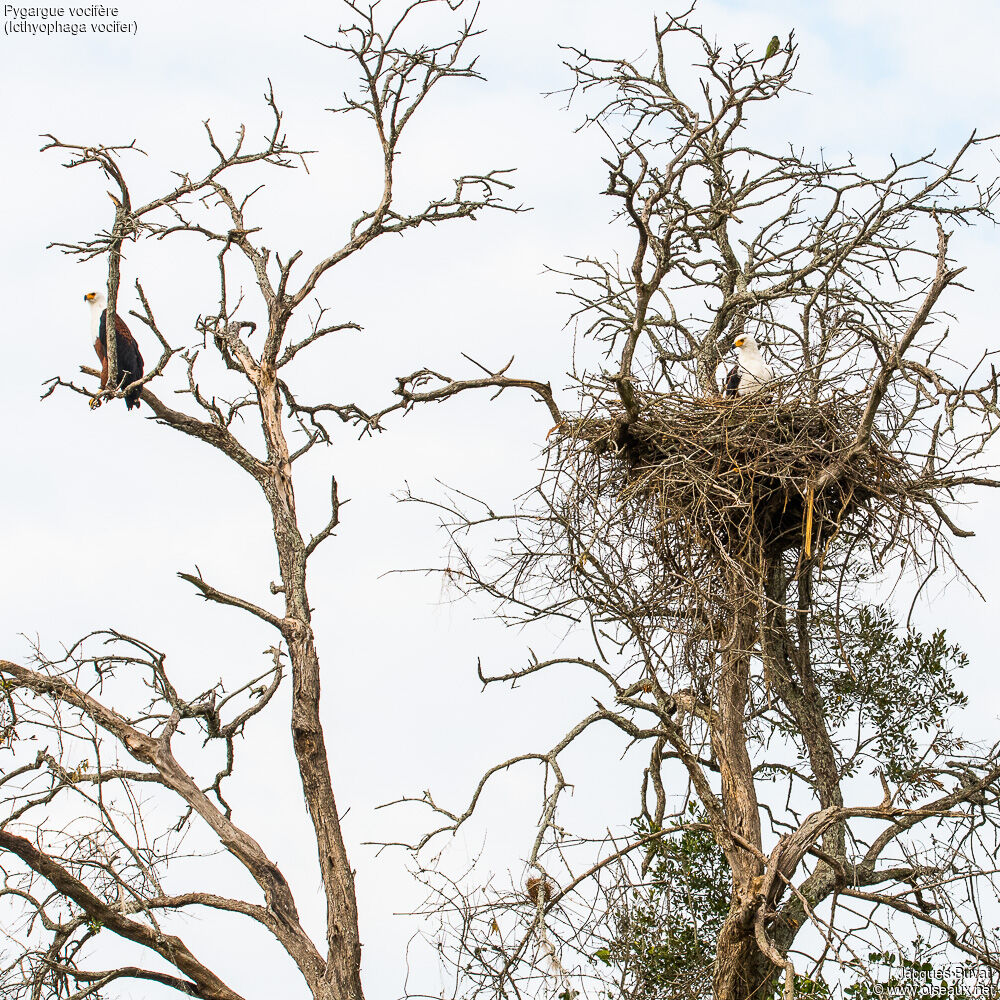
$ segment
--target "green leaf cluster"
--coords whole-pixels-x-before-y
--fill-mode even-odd
[[[843,727],[855,717],[866,733],[866,752],[881,762],[890,781],[913,781],[910,773],[923,753],[922,743],[948,733],[948,715],[968,702],[953,680],[954,671],[967,666],[967,657],[957,645],[947,643],[945,630],[936,630],[928,639],[912,628],[901,629],[885,606],[863,606],[850,616],[841,619],[831,644],[837,648],[838,669],[823,670],[822,677],[828,720],[833,728]]]
[[[919,939],[913,942],[912,955],[887,951],[870,953],[865,977],[843,989],[844,997],[853,1000],[878,1000],[885,997],[904,996],[912,1000],[935,1000],[942,995],[941,984],[948,981],[948,996],[954,1000],[970,1000],[984,995],[977,985],[972,985],[970,993],[966,986],[979,983],[976,963],[970,960],[961,964],[947,967],[948,977],[941,976],[945,968],[936,966],[926,958],[919,958],[921,954],[927,955],[928,944]]]
[[[711,997],[711,968],[715,953],[715,942],[729,906],[731,878],[726,860],[708,829],[695,825],[676,834],[668,835],[652,842],[645,879],[634,887],[612,916],[613,937],[593,954],[596,960],[614,970],[620,986],[617,996],[631,1000],[660,1000],[665,996],[699,999]],[[645,820],[634,820],[635,830],[644,836],[654,832]],[[705,818],[692,807],[690,812],[691,824],[701,824]]]

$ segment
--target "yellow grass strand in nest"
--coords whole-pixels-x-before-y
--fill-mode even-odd
[[[813,521],[814,497],[814,484],[810,482],[807,492],[807,502],[805,534],[805,554],[807,559],[811,557]]]

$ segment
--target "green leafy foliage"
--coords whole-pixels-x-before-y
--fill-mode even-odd
[[[889,779],[917,792],[935,781],[920,770],[928,744],[943,754],[959,743],[950,734],[948,715],[968,702],[954,681],[955,672],[967,665],[967,656],[938,629],[928,638],[911,628],[903,629],[885,606],[862,607],[837,623],[821,622],[826,654],[819,654],[814,672],[823,692],[828,725],[856,734],[861,750],[842,763],[845,775],[863,756],[877,761]],[[708,828],[706,816],[694,805],[689,806],[688,829],[654,840],[645,877],[631,882],[611,911],[611,931],[605,944],[592,953],[596,965],[608,973],[608,1000],[711,1000],[716,941],[730,905],[731,875],[724,856]],[[885,952],[872,954],[852,982],[827,983],[822,977],[795,976],[795,996],[874,1000],[906,982],[909,996],[916,1000],[933,997],[944,967],[910,956]],[[777,976],[767,997],[759,1000],[781,1000],[784,977]],[[632,825],[641,836],[654,832],[646,821],[636,819]],[[930,952],[925,943],[914,942],[914,956]],[[951,997],[968,1000],[960,985]]]
[[[794,982],[794,993],[796,997],[803,996],[825,998],[833,996],[830,989],[822,979],[813,979],[807,976],[796,975]],[[775,980],[771,991],[764,1000],[782,1000],[784,993],[784,975]]]
[[[645,880],[633,886],[613,913],[614,938],[593,953],[596,960],[615,971],[619,989],[616,996],[630,1000],[659,1000],[664,997],[703,998],[711,997],[711,969],[717,937],[729,906],[730,874],[724,856],[708,830],[696,827],[654,841]],[[652,833],[646,821],[637,820],[633,823],[640,834]],[[705,819],[692,807],[691,822],[697,824]]]
[[[593,958],[613,974],[615,985],[607,990],[608,1000],[712,1000],[711,981],[716,939],[729,907],[730,873],[723,854],[708,829],[700,825],[706,818],[692,805],[689,812],[693,828],[655,840],[646,879],[632,886],[614,913],[614,937],[593,953]],[[856,967],[852,982],[827,983],[822,977],[795,976],[795,996],[852,1000],[882,1000],[887,996],[904,996],[911,1000],[936,1000],[945,984],[951,1000],[973,1000],[994,993],[984,992],[983,970],[970,960],[951,965],[932,955],[929,943],[917,938],[908,952],[875,951]],[[782,1000],[784,985],[783,976],[777,976],[765,1000]],[[641,835],[651,833],[648,823],[636,819],[632,824]]]
[[[592,957],[616,972],[618,991],[607,995],[619,1000],[712,1000],[711,983],[716,941],[729,907],[731,880],[727,861],[708,829],[699,825],[655,841],[645,881],[631,888],[630,898],[615,913],[616,938],[594,952]],[[796,996],[830,997],[826,983],[797,975],[795,982]],[[705,816],[693,806],[689,810],[691,823],[703,824]],[[778,1000],[782,995],[782,982],[777,983],[772,993],[759,1000]],[[636,820],[634,826],[642,835],[652,832],[644,821]]]
[[[953,709],[966,705],[967,699],[954,683],[953,673],[967,664],[967,657],[957,645],[948,644],[944,630],[936,630],[929,639],[911,628],[902,630],[885,606],[866,606],[840,621],[834,642],[841,668],[822,674],[828,719],[832,727],[840,727],[856,716],[868,734],[868,753],[880,761],[889,780],[914,782],[911,773],[922,753],[922,744],[947,733],[947,717]]]
[[[910,955],[886,951],[869,954],[865,976],[843,989],[843,996],[852,1000],[877,1000],[884,997],[903,996],[911,1000],[931,1000],[946,995],[953,1000],[970,1000],[992,994],[983,992],[983,982],[980,977],[986,971],[970,960],[957,964],[935,964],[919,955],[928,953],[927,943],[919,939],[914,941]]]

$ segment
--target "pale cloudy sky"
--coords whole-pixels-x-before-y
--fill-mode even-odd
[[[345,9],[334,3],[123,2],[121,18],[139,23],[136,37],[36,38],[6,35],[0,43],[3,138],[2,270],[7,311],[2,379],[5,444],[0,597],[0,656],[23,657],[26,634],[54,647],[107,624],[159,646],[189,685],[257,670],[269,634],[238,614],[206,607],[174,573],[199,565],[209,580],[263,600],[274,573],[265,508],[218,458],[117,405],[94,413],[68,393],[39,403],[41,381],[93,361],[82,292],[105,283],[99,264],[79,264],[45,247],[50,241],[82,238],[109,222],[108,203],[95,172],[62,170],[58,156],[38,153],[41,132],[76,142],[135,142],[150,155],[127,160],[140,199],[169,185],[169,170],[196,169],[208,161],[200,122],[208,117],[223,136],[245,121],[256,134],[267,124],[261,94],[272,79],[292,142],[318,151],[307,174],[278,177],[256,205],[269,245],[319,257],[378,190],[370,139],[358,126],[324,111],[352,81],[343,63],[302,36],[331,37]],[[349,498],[339,536],[311,568],[334,777],[358,874],[368,996],[393,997],[402,991],[404,946],[417,923],[396,915],[419,899],[399,855],[375,855],[362,841],[395,838],[401,821],[376,804],[430,787],[441,802],[463,804],[478,774],[495,759],[552,741],[563,722],[586,710],[590,692],[560,687],[574,678],[549,678],[524,691],[479,693],[475,658],[497,671],[524,662],[526,638],[489,620],[487,607],[442,602],[437,578],[386,572],[442,563],[445,542],[432,513],[391,499],[405,485],[433,496],[441,479],[502,506],[534,482],[548,415],[525,397],[467,398],[414,414],[376,440],[357,443],[349,430],[309,466],[297,493],[307,523],[322,523],[331,469]],[[653,6],[644,0],[483,0],[480,68],[489,81],[443,88],[415,125],[399,165],[403,203],[445,190],[456,171],[516,166],[516,199],[534,210],[429,230],[384,244],[331,276],[320,295],[335,316],[365,325],[324,354],[328,368],[307,372],[308,390],[376,409],[390,399],[395,376],[424,366],[463,375],[462,350],[492,365],[517,354],[516,370],[562,385],[572,349],[559,282],[542,272],[569,254],[613,254],[599,136],[574,134],[577,115],[548,93],[567,84],[556,43],[570,42],[598,53],[635,55],[647,48]],[[973,128],[1000,132],[996,54],[1000,9],[994,2],[717,0],[700,5],[702,21],[723,40],[761,44],[794,28],[800,48],[799,94],[783,102],[760,126],[773,141],[854,154],[865,163],[956,147]],[[233,791],[238,817],[293,874],[302,910],[320,916],[308,842],[299,838],[302,798],[287,770],[284,722],[277,718],[251,729]],[[199,259],[193,246],[144,245],[131,250],[122,290],[126,312],[132,278],[139,272],[160,320],[180,341],[193,340],[192,320],[214,302],[214,258]],[[946,625],[973,657],[965,688],[977,695],[967,724],[981,735],[995,725],[994,613],[965,587],[954,583],[920,613],[925,625]],[[537,774],[504,777],[458,850],[476,852],[488,828],[488,858],[503,878],[519,875],[537,805]],[[957,236],[952,246],[979,295],[951,301],[968,344],[987,346],[996,338],[991,298],[1000,264],[997,233],[985,229]],[[591,758],[576,757],[581,788],[573,807],[597,828],[634,814],[633,795],[608,779],[621,747],[594,740]],[[262,937],[259,963],[249,966],[234,949],[218,956],[218,970],[249,997],[300,996],[299,986]],[[964,515],[979,536],[960,551],[986,598],[996,598],[996,503],[986,496]],[[115,456],[129,454],[127,475]]]

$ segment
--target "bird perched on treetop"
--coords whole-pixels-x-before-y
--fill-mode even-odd
[[[771,38],[771,39],[767,47],[764,59],[765,61],[773,56],[778,52],[780,45],[780,38],[776,35]]]
[[[127,391],[128,387],[142,378],[144,369],[143,359],[135,340],[122,318],[116,313],[116,339],[119,385],[125,391],[125,400],[128,410],[139,406],[139,390]],[[83,296],[91,309],[90,337],[95,351],[101,363],[101,390],[106,389],[108,380],[108,368],[106,326],[106,298],[102,293],[90,291]],[[91,399],[90,408],[97,408],[100,404],[100,398]]]
[[[766,383],[774,378],[773,371],[764,361],[752,334],[742,334],[733,341],[738,353],[737,363],[729,370],[723,386],[723,396],[730,399],[748,395],[757,391]]]

